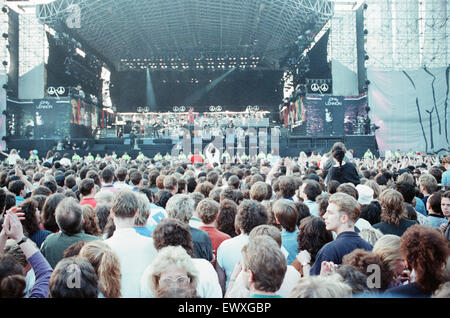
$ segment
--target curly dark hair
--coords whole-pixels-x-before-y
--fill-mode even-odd
[[[235,221],[236,213],[237,215],[238,205],[234,201],[227,199],[222,199],[220,203],[219,212],[217,219],[217,228],[218,230],[227,234],[233,237],[237,236],[234,225]]]
[[[20,211],[25,214],[24,215],[25,219],[21,221],[24,231],[27,236],[31,236],[34,233],[39,230],[39,222],[36,210],[38,206],[38,202],[36,200],[29,198],[20,203],[19,206],[22,210]]]
[[[416,272],[416,281],[420,289],[428,293],[434,292],[444,280],[443,275],[443,265],[446,263],[450,253],[448,243],[443,235],[437,230],[431,227],[420,225],[413,225],[406,230],[401,237],[400,242],[400,251],[404,258],[408,262],[408,266]]]
[[[57,205],[64,199],[67,197],[62,194],[58,193],[56,193],[49,196],[44,204],[41,214],[41,222],[45,229],[51,231],[51,232],[55,232],[59,230],[59,228],[56,222],[55,213]]]
[[[253,200],[243,200],[238,207],[238,211],[236,215],[235,222],[235,226],[236,232],[242,230],[246,234],[250,233],[253,228],[259,225],[268,223],[268,214],[266,208],[260,202]]]
[[[344,256],[342,260],[342,264],[346,264],[354,266],[358,270],[363,274],[367,276],[371,274],[372,272],[368,265],[377,265],[380,270],[381,277],[380,286],[380,290],[385,291],[393,280],[394,274],[390,269],[387,263],[382,260],[381,257],[374,253],[363,249],[355,249],[350,253]]]
[[[165,218],[157,225],[152,234],[154,245],[157,250],[161,249],[168,246],[177,246],[179,245],[185,249],[188,254],[192,257],[194,257],[194,249],[192,239],[192,235],[187,224],[185,224],[178,220],[169,218]]]
[[[299,232],[297,236],[298,248],[299,251],[304,250],[308,251],[311,256],[311,264],[314,263],[317,254],[320,249],[326,244],[334,240],[331,231],[326,230],[326,226],[324,221],[319,217],[314,216],[310,216],[303,219],[300,224],[299,228]]]

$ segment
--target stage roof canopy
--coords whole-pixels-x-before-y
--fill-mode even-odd
[[[169,71],[173,61],[182,61],[195,65],[202,61],[214,61],[215,65],[236,61],[238,68],[241,61],[260,69],[278,70],[283,68],[283,61],[287,56],[300,38],[308,46],[333,15],[333,2],[325,0],[164,0],[57,0],[38,7],[37,13],[40,20],[57,30],[62,23],[77,37],[108,60],[118,70],[139,69],[142,65],[146,67],[163,61]]]

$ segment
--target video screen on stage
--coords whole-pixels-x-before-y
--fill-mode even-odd
[[[156,104],[153,111],[160,112],[171,111],[174,106],[193,106],[196,111],[205,112],[212,105],[220,105],[224,110],[235,111],[243,111],[249,105],[257,105],[264,110],[278,112],[278,106],[282,100],[283,94],[281,81],[282,71],[237,71],[229,72],[225,71],[212,72],[178,71],[150,72],[151,87],[153,91]],[[117,112],[135,112],[138,106],[147,106],[148,77],[146,71],[140,72],[117,72],[111,74],[111,95],[112,103],[117,106]]]

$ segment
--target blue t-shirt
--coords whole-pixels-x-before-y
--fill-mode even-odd
[[[150,226],[146,225],[145,227],[140,227],[136,226],[134,227],[135,231],[139,234],[147,237],[151,237],[152,233],[152,230]]]
[[[290,265],[295,259],[298,252],[298,247],[297,236],[299,231],[297,227],[294,232],[288,232],[287,230],[283,229],[281,232],[282,244],[284,248],[288,251],[287,264]]]
[[[444,216],[440,216],[428,215],[426,219],[429,226],[439,228],[441,224],[447,224],[448,222],[448,221]]]
[[[442,175],[442,177],[441,182],[442,186],[450,186],[450,170],[445,171]]]

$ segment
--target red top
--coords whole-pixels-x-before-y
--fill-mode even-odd
[[[80,203],[82,205],[91,205],[94,210],[95,208],[97,203],[95,199],[96,198],[87,198],[83,199]]]
[[[203,160],[202,156],[197,154],[198,155],[193,155],[191,158],[191,162],[193,163],[197,163],[195,162],[201,163],[205,161]]]
[[[215,255],[214,262],[211,264],[215,267],[217,256],[217,252],[218,248],[223,241],[231,238],[231,236],[225,233],[220,231],[216,228],[211,226],[200,226],[199,229],[204,231],[207,232],[212,242],[212,246],[214,257]]]

